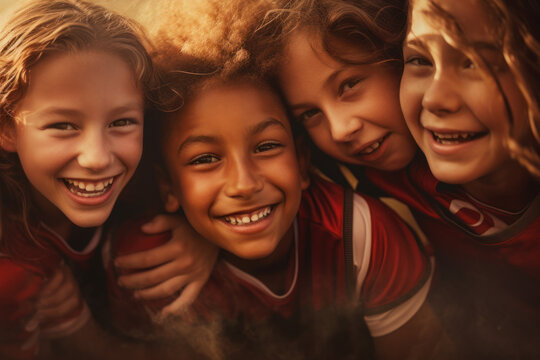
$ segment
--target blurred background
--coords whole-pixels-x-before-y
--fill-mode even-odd
[[[90,1],[107,7],[121,13],[132,17],[137,18],[139,14],[143,14],[151,6],[152,0],[90,0]],[[1,25],[12,12],[28,2],[28,0],[0,0],[0,23]]]

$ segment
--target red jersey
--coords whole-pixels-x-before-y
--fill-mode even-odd
[[[299,211],[295,221],[295,243],[286,270],[287,287],[282,293],[276,293],[255,277],[223,260],[218,262],[210,279],[201,292],[193,307],[194,312],[204,317],[244,318],[257,320],[278,314],[285,319],[291,317],[298,309],[318,311],[328,307],[347,304],[343,234],[343,202],[344,192],[341,186],[316,178],[303,194]],[[400,327],[412,317],[424,302],[429,286],[431,263],[408,227],[386,206],[371,198],[355,194],[353,205],[353,255],[356,283],[356,301],[363,304],[365,320],[373,336],[382,336]],[[143,248],[152,238],[140,233],[139,241],[132,234],[128,237],[118,235],[113,246],[112,254],[123,253],[123,243],[132,249],[134,243],[141,242]],[[130,300],[125,297],[112,300],[113,312],[126,313]],[[110,284],[115,295],[120,295],[113,276]],[[125,326],[129,320],[124,317],[123,322]],[[138,316],[133,311],[130,316]],[[139,314],[145,314],[144,308]]]
[[[89,311],[85,306],[78,309],[72,314],[61,319],[46,323],[40,324],[33,330],[26,327],[27,322],[31,319],[35,311],[35,301],[44,283],[65,260],[84,266],[94,253],[99,241],[101,230],[97,231],[83,249],[75,250],[60,236],[43,225],[36,229],[33,233],[40,246],[28,240],[28,236],[23,230],[7,223],[2,230],[3,244],[10,243],[9,251],[6,247],[0,247],[0,320],[0,358],[25,359],[33,359],[38,352],[39,338],[59,338],[69,335],[86,323],[90,315]]]
[[[538,350],[533,350],[540,335],[538,327],[540,320],[540,196],[538,192],[531,194],[531,203],[520,212],[513,213],[484,204],[463,192],[460,187],[439,182],[431,173],[425,159],[419,157],[407,169],[390,174],[366,169],[366,175],[377,186],[410,206],[421,228],[426,234],[434,249],[438,272],[431,297],[449,331],[468,353],[467,358],[481,358],[485,356],[493,358],[504,358],[510,356],[538,354]]]

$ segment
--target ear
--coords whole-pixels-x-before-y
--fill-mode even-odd
[[[160,166],[156,165],[156,170],[160,195],[166,211],[170,213],[173,213],[179,210],[180,206],[180,200],[173,190],[171,182],[168,175],[166,173]]]
[[[296,149],[301,178],[301,186],[302,190],[307,189],[310,183],[310,165],[311,153],[309,148],[303,135],[301,135],[296,137],[295,142]]]
[[[14,126],[10,124],[6,124],[0,127],[0,148],[7,152],[17,152],[16,141],[16,132]]]

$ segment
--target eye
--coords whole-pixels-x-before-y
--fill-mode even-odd
[[[196,157],[189,162],[189,165],[200,165],[211,164],[219,161],[220,160],[216,155],[212,154],[203,154]]]
[[[349,79],[340,84],[339,91],[338,91],[340,96],[354,88],[356,85],[360,83],[362,79],[356,78],[352,79]]]
[[[135,120],[127,118],[121,118],[123,119],[118,119],[110,123],[109,127],[121,127],[128,126],[134,124],[135,124]]]
[[[283,145],[281,143],[272,141],[273,142],[265,142],[258,145],[257,146],[255,150],[255,153],[258,153],[270,151],[274,149],[283,147]]]
[[[314,108],[312,109],[310,109],[304,112],[298,116],[298,120],[302,122],[305,121],[306,121],[314,117],[321,112],[319,111],[321,110]]]
[[[423,57],[419,56],[410,56],[412,57],[407,58],[405,62],[406,65],[421,66],[430,66],[432,65],[430,61],[427,59]]]
[[[61,122],[57,123],[54,123],[47,126],[47,128],[51,129],[64,130],[68,131],[71,130],[76,130],[76,128],[73,124],[65,122]]]
[[[463,67],[466,69],[476,69],[476,66],[474,62],[468,58],[466,58],[464,62]]]

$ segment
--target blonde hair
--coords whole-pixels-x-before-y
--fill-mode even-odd
[[[495,72],[463,34],[460,25],[453,17],[434,2],[430,0],[428,14],[440,26],[444,37],[455,47],[461,49],[477,63],[484,72],[495,80],[504,99],[510,125],[510,131],[506,144],[511,155],[536,178],[540,178],[540,61],[540,26],[538,22],[540,15],[540,4],[535,0],[480,0],[483,7],[495,25],[492,29],[497,46],[504,58],[506,64],[527,104],[528,116],[528,122],[532,140],[525,144],[513,137],[512,128],[514,121],[508,101],[504,92],[498,82]]]
[[[132,69],[138,84],[145,95],[150,94],[154,76],[151,59],[145,48],[147,43],[139,26],[135,23],[98,5],[78,0],[40,0],[31,2],[17,11],[4,27],[0,41],[0,132],[4,133],[8,127],[13,126],[15,105],[24,97],[30,78],[31,69],[42,59],[51,54],[62,53],[71,53],[88,49],[97,49],[114,53],[126,61]],[[16,155],[0,149],[0,191],[4,216],[22,224],[31,236],[28,220],[31,207],[29,192],[30,186]]]

